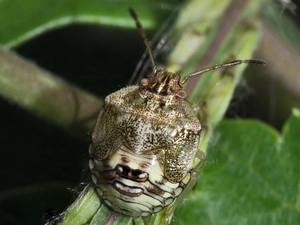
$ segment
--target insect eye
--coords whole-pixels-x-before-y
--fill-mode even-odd
[[[141,80],[140,83],[141,86],[146,87],[149,83],[148,79],[145,78]]]
[[[181,98],[186,98],[186,92],[184,90],[180,90],[176,93],[176,97],[177,96]]]

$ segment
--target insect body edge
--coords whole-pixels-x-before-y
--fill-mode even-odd
[[[90,166],[92,173],[92,178],[98,193],[106,204],[118,212],[132,216],[146,216],[157,212],[173,202],[185,187],[188,181],[197,149],[201,126],[199,121],[194,114],[192,107],[185,99],[169,95],[163,97],[156,93],[150,92],[138,86],[129,86],[109,95],[105,100],[105,105],[101,111],[94,131],[92,135],[92,143],[90,147]]]

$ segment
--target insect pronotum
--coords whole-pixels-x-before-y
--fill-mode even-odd
[[[183,85],[191,77],[224,67],[234,66],[242,63],[255,64],[264,64],[259,60],[237,60],[206,68],[191,74],[182,80],[180,74],[170,72],[165,69],[157,69],[150,43],[142,26],[139,21],[135,12],[130,8],[130,12],[145,43],[152,65],[152,73],[150,77],[142,79],[138,85],[128,86],[107,96],[103,107],[100,112],[95,128],[92,134],[92,142],[89,148],[90,159],[89,166],[92,173],[91,177],[97,192],[105,204],[117,212],[131,216],[148,216],[158,212],[173,203],[176,198],[180,195],[191,179],[193,165],[198,149],[201,128],[201,124],[195,113],[191,104],[187,101]]]

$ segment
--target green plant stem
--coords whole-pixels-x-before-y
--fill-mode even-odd
[[[74,134],[74,132],[79,135],[85,136],[87,131],[90,130],[95,122],[98,113],[102,104],[102,101],[90,94],[70,84],[48,72],[38,67],[32,63],[21,58],[8,50],[0,49],[0,94],[14,103],[26,109],[34,112],[40,117],[47,120],[56,125]]]
[[[284,83],[287,88],[295,95],[300,99],[300,78],[299,73],[300,69],[300,65],[298,62],[300,61],[300,57],[299,53],[292,48],[288,43],[284,42],[276,32],[266,23],[264,23],[263,30],[263,37],[261,47],[258,49],[257,54],[260,57],[266,60],[270,66],[268,67],[271,72],[269,74],[279,80],[279,82]]]

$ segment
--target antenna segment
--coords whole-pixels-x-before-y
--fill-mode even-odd
[[[154,58],[150,42],[147,37],[146,34],[145,29],[144,31],[143,27],[139,21],[138,17],[135,11],[131,8],[129,8],[129,11],[136,24],[136,26],[142,38],[143,39],[145,44],[151,61],[153,73],[154,75],[157,71],[157,67]]]
[[[235,66],[241,64],[245,63],[246,64],[251,64],[264,65],[265,63],[264,61],[260,60],[252,59],[248,59],[250,60],[236,60],[220,64],[215,65],[210,67],[205,68],[199,71],[194,72],[188,75],[183,79],[182,79],[180,83],[182,85],[188,81],[188,79],[189,79],[194,76],[197,76],[204,73],[215,70],[222,68]]]

